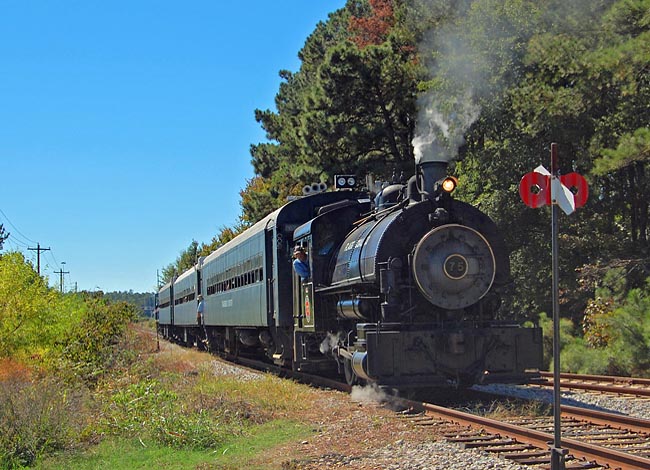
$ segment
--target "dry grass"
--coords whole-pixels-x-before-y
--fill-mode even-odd
[[[14,359],[8,358],[0,358],[0,382],[23,382],[31,380],[33,373],[32,369],[28,366]]]
[[[191,450],[197,463],[190,468],[319,469],[331,455],[351,456],[356,463],[348,468],[360,470],[383,468],[372,456],[372,451],[402,439],[415,442],[430,439],[388,410],[372,404],[356,404],[346,394],[312,389],[306,386],[265,374],[255,374],[222,361],[207,353],[179,347],[161,340],[158,351],[155,331],[145,325],[136,325],[119,347],[125,351],[116,368],[102,378],[93,390],[94,408],[81,408],[73,413],[86,420],[86,425],[77,435],[77,442],[58,441],[69,450],[80,444],[78,434],[94,451],[77,455],[79,463],[107,444],[109,450],[100,455],[115,468],[134,468],[135,464],[119,464],[119,457],[142,457],[143,450],[152,452],[148,458],[155,459],[154,450],[165,452],[170,463],[185,459]],[[71,456],[61,459],[54,468],[93,468],[88,466],[70,466],[76,457]],[[120,451],[111,450],[111,445],[117,446]],[[28,417],[25,422],[39,420]],[[354,429],[354,438],[348,437]]]
[[[495,419],[503,419],[522,416],[540,416],[552,414],[550,405],[539,401],[511,400],[494,401],[486,408],[482,406],[476,413],[488,417]]]
[[[74,447],[83,433],[88,413],[88,392],[83,388],[75,388],[52,379],[45,379],[36,381],[5,381],[0,384],[0,465],[4,468],[13,468],[31,464],[41,455],[57,450]]]
[[[136,323],[129,331],[126,347],[137,352],[139,361],[151,361],[155,366],[156,370],[166,372],[184,374],[196,372],[201,365],[214,360],[214,357],[204,352],[189,348],[184,348],[157,337],[153,324],[141,323]]]

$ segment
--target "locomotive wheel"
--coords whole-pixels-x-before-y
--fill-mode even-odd
[[[352,364],[350,359],[344,359],[344,371],[346,382],[349,386],[357,385],[361,382],[358,377],[352,368]]]

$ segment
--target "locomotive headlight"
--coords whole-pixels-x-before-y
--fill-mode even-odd
[[[443,181],[441,186],[443,191],[450,193],[454,191],[457,186],[458,182],[456,178],[452,176],[447,176]]]

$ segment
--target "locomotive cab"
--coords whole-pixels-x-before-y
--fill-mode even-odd
[[[320,208],[318,216],[294,230],[294,243],[303,247],[307,253],[311,277],[302,279],[297,273],[293,272],[294,326],[294,367],[299,370],[312,371],[330,370],[336,366],[328,355],[323,353],[322,343],[327,340],[328,332],[337,328],[337,319],[333,312],[334,303],[327,294],[331,277],[331,262],[340,242],[362,215],[370,211],[370,201],[365,198],[342,201]]]

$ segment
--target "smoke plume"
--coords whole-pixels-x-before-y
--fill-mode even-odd
[[[466,89],[462,98],[453,102],[451,111],[443,112],[441,104],[443,98],[449,102],[449,98],[444,98],[433,92],[427,93],[418,100],[419,109],[415,136],[412,143],[414,148],[416,163],[435,161],[449,161],[453,159],[464,140],[464,134],[470,126],[477,118],[480,112],[479,106],[473,102],[473,93],[472,89]]]
[[[469,2],[456,2],[458,11],[444,13],[448,19],[443,26],[439,20],[433,23],[438,25],[435,30],[429,32],[419,46],[419,51],[429,72],[429,90],[418,99],[418,115],[416,125],[415,136],[412,142],[417,163],[432,161],[450,161],[458,154],[458,148],[464,143],[464,135],[481,113],[480,99],[487,94],[490,69],[489,60],[486,56],[485,49],[490,43],[490,25],[480,28],[480,34],[474,29],[472,35],[468,34],[469,25],[476,23],[476,17],[468,22]],[[436,11],[436,6],[440,3],[430,0],[412,0],[418,11]]]

